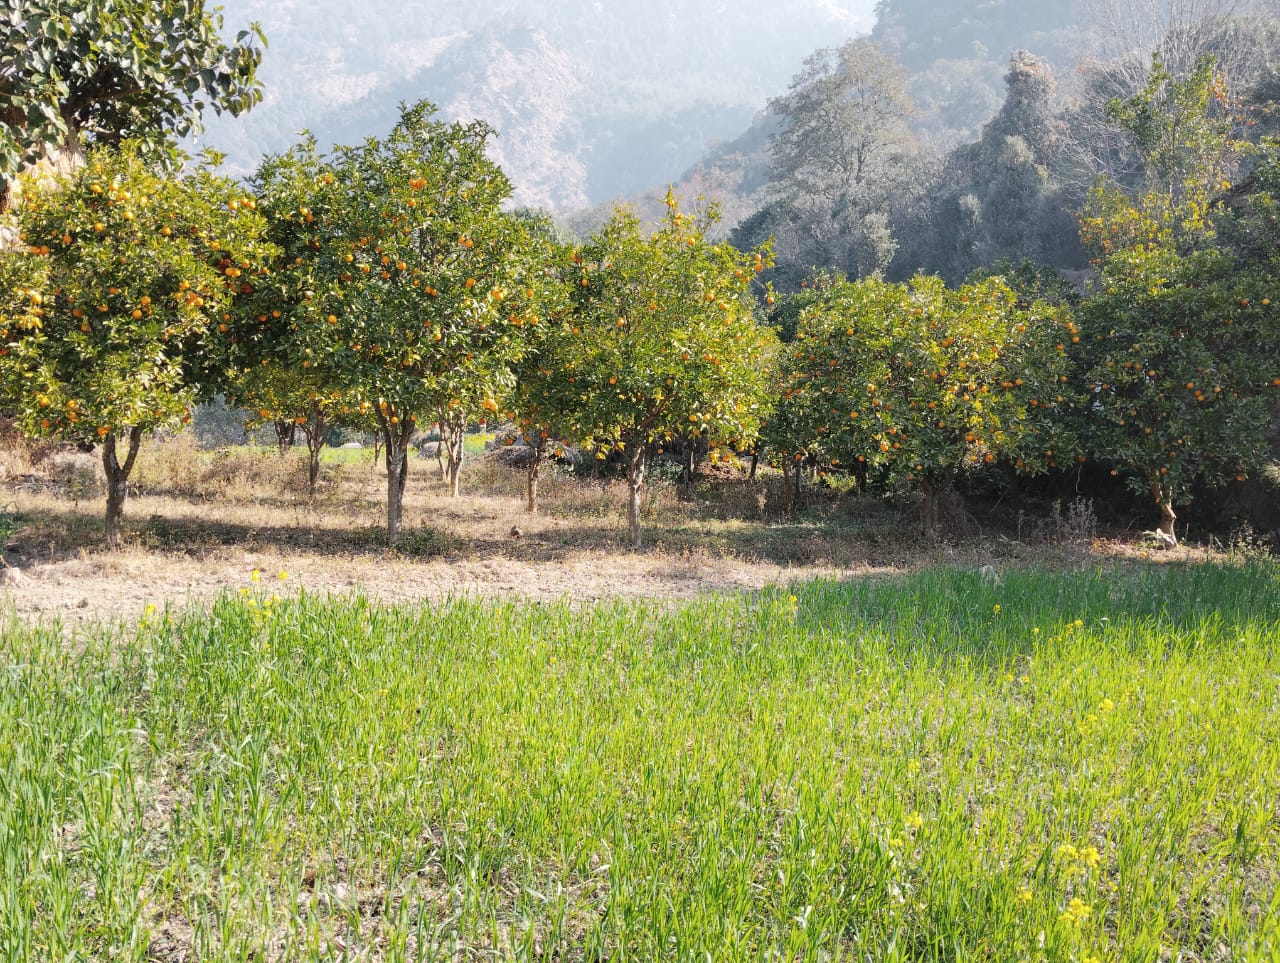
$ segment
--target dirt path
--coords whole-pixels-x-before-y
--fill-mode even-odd
[[[67,628],[93,620],[138,619],[148,606],[206,604],[223,592],[248,587],[257,569],[262,587],[276,593],[361,593],[390,603],[438,599],[452,595],[534,599],[691,598],[708,592],[749,591],[802,579],[902,572],[932,565],[1092,564],[1137,553],[1133,546],[1083,540],[1047,543],[997,534],[953,544],[923,540],[898,514],[876,503],[854,499],[816,504],[805,517],[783,523],[766,517],[760,488],[730,481],[710,488],[708,498],[684,499],[674,486],[656,486],[646,525],[647,549],[634,553],[625,548],[621,483],[600,483],[553,475],[544,485],[544,512],[533,517],[523,512],[523,474],[484,460],[472,468],[475,493],[452,499],[428,476],[417,479],[406,500],[405,536],[392,553],[384,546],[380,479],[366,468],[333,469],[334,483],[316,503],[299,502],[293,481],[270,475],[287,462],[245,458],[238,487],[217,501],[158,494],[131,497],[126,515],[127,547],[118,553],[103,550],[99,501],[70,499],[60,490],[1,489],[18,528],[2,549],[18,573],[13,585],[0,575],[0,614],[10,604],[24,620],[58,620]],[[170,474],[185,479],[203,462],[180,463]],[[1168,562],[1189,554],[1181,550],[1163,554]]]
[[[566,597],[577,600],[644,597],[687,599],[709,591],[755,590],[767,585],[837,573],[833,568],[799,567],[721,559],[681,559],[655,555],[584,552],[570,559],[529,561],[507,558],[481,558],[452,561],[363,558],[334,558],[227,549],[214,558],[192,559],[168,557],[159,560],[140,551],[38,564],[24,569],[18,585],[0,589],[0,599],[8,599],[25,620],[58,619],[67,626],[92,620],[136,619],[150,605],[206,604],[220,593],[253,585],[251,573],[257,569],[261,587],[280,594],[360,592],[386,601],[401,602],[463,594],[548,600]]]

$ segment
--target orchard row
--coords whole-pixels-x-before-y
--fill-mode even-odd
[[[1189,251],[1158,236],[1187,211],[1100,192],[1085,230],[1102,234],[1098,293],[1080,305],[1017,277],[976,280],[954,291],[928,276],[902,286],[876,281],[819,281],[778,303],[760,277],[773,263],[768,246],[744,253],[706,236],[716,212],[683,213],[671,197],[666,220],[651,232],[621,210],[583,245],[567,244],[541,215],[503,211],[511,186],[484,151],[492,131],[483,124],[445,124],[423,103],[406,110],[389,136],[322,156],[311,141],[266,160],[248,184],[237,184],[200,167],[178,176],[159,171],[130,150],[102,151],[57,183],[28,191],[20,212],[22,247],[0,255],[0,396],[28,434],[100,442],[108,483],[107,538],[118,543],[128,476],[144,435],[186,418],[192,403],[220,392],[259,423],[299,427],[309,443],[313,486],[327,429],[343,424],[379,433],[386,454],[388,535],[400,532],[410,439],[418,428],[439,423],[456,494],[462,434],[470,422],[500,411],[517,422],[533,450],[528,506],[535,511],[539,466],[558,445],[573,444],[626,462],[631,539],[638,546],[646,461],[668,443],[767,448],[788,472],[802,459],[886,488],[916,485],[925,495],[927,525],[936,494],[966,470],[997,463],[1027,475],[1095,458],[1151,494],[1170,533],[1175,502],[1194,480],[1240,477],[1267,458],[1263,436],[1279,387],[1275,264],[1251,262],[1246,270],[1221,246]]]

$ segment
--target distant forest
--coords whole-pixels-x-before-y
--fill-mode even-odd
[[[1098,177],[1136,188],[1145,176],[1141,147],[1108,113],[1110,106],[1142,90],[1157,60],[1174,76],[1186,76],[1203,57],[1214,57],[1226,83],[1240,138],[1255,143],[1280,129],[1280,15],[1268,4],[1243,0],[1196,0],[1178,4],[1154,0],[881,0],[873,33],[816,52],[743,136],[720,147],[682,178],[676,189],[718,201],[733,243],[746,249],[772,236],[778,257],[771,279],[781,291],[796,290],[816,270],[901,281],[921,272],[940,275],[953,284],[997,262],[1030,260],[1080,278],[1090,267],[1078,237],[1078,215]],[[601,208],[568,220],[578,233],[602,219]],[[657,209],[657,192],[635,202],[643,214]]]

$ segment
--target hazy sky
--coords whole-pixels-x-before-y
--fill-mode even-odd
[[[392,78],[409,76],[434,62],[443,50],[463,36],[522,27],[545,31],[555,46],[569,54],[579,53],[592,64],[594,80],[607,85],[641,84],[647,71],[661,68],[669,80],[718,74],[741,87],[773,93],[790,78],[807,52],[871,29],[876,0],[671,0],[625,3],[614,0],[510,0],[434,3],[429,16],[405,16],[404,0],[366,0],[354,5],[345,0],[222,0],[228,33],[257,20],[267,35],[269,45],[261,73],[269,94],[311,85],[340,101],[355,100]]]

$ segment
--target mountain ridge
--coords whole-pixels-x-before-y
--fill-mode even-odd
[[[478,9],[442,9],[429,23],[403,17],[402,8],[385,0],[374,0],[355,8],[331,2],[227,0],[222,7],[226,32],[258,20],[269,41],[262,71],[265,101],[242,118],[211,118],[197,146],[212,145],[224,153],[231,174],[249,174],[263,154],[286,149],[305,127],[326,147],[384,133],[401,101],[431,100],[448,119],[483,119],[495,127],[494,155],[514,182],[516,204],[566,212],[640,193],[657,182],[676,180],[718,144],[732,140],[788,81],[811,49],[872,29],[872,0],[743,0],[739,4],[711,3],[693,9],[674,0],[657,0],[640,10],[584,0],[507,0]]]

